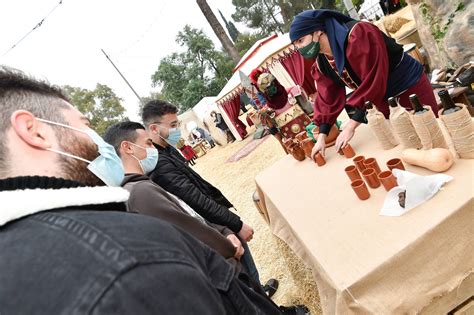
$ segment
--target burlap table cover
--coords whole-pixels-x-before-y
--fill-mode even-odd
[[[400,217],[385,217],[378,214],[386,194],[385,188],[370,189],[371,198],[361,202],[353,192],[344,170],[352,161],[336,153],[333,147],[326,150],[327,164],[320,168],[308,159],[300,163],[288,155],[256,176],[257,185],[267,210],[266,216],[273,234],[285,241],[300,258],[312,268],[318,286],[323,312],[329,314],[412,314],[425,311],[446,313],[474,293],[474,221],[473,182],[474,160],[456,160],[454,166],[445,173],[455,178],[430,200]],[[351,142],[356,154],[376,158],[383,171],[389,159],[400,156],[401,145],[389,150],[382,150],[366,126],[360,126]],[[422,175],[434,174],[422,168],[406,165],[406,170]]]

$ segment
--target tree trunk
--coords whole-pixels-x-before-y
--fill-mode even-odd
[[[472,47],[474,47],[474,38],[472,30],[472,19],[474,15],[474,2],[470,1],[463,1],[415,0],[408,0],[416,22],[418,34],[421,40],[424,49],[428,52],[431,68],[443,68],[450,67],[455,68],[473,60],[474,54]]]
[[[219,22],[209,6],[206,0],[196,0],[196,1],[200,8],[213,30],[220,41],[225,50],[234,62],[237,64],[241,58],[238,53],[234,45]]]

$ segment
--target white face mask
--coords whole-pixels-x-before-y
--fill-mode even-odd
[[[139,163],[140,167],[141,167],[144,174],[146,174],[152,172],[155,168],[158,162],[159,154],[157,149],[155,148],[146,148],[131,142],[128,142],[131,144],[142,149],[146,150],[147,155],[145,159],[141,160],[136,157],[132,154],[131,156],[135,158]]]
[[[63,127],[87,134],[97,146],[100,154],[97,158],[92,161],[87,160],[83,158],[69,153],[54,149],[48,148],[47,150],[52,152],[88,163],[87,168],[102,181],[109,186],[120,186],[124,178],[124,169],[121,160],[116,153],[114,147],[107,143],[93,130],[89,128],[85,130],[83,130],[67,125],[60,123],[37,118],[37,120],[50,124]]]

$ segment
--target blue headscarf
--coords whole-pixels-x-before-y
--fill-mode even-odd
[[[319,10],[307,10],[300,13],[296,16],[290,27],[289,35],[292,42],[304,36],[319,30],[323,31],[327,34],[331,50],[334,57],[336,66],[340,75],[342,73],[345,63],[345,50],[344,46],[349,30],[345,23],[353,20],[353,19],[341,13],[331,10],[321,9]]]

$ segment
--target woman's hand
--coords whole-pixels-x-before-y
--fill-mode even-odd
[[[318,136],[316,144],[313,147],[311,154],[311,159],[315,160],[314,159],[314,156],[319,152],[324,158],[325,154],[325,152],[326,142],[325,141],[327,136],[326,134],[320,133]]]
[[[354,135],[355,134],[355,130],[360,124],[360,123],[353,120],[350,120],[339,135],[336,140],[335,145],[336,152],[343,148],[347,145]]]

